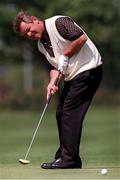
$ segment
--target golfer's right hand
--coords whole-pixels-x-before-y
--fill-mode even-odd
[[[47,89],[47,101],[49,98],[49,96],[54,95],[58,90],[58,86],[53,84],[54,83],[49,83]]]

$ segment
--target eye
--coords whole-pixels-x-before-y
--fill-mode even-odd
[[[29,32],[30,30],[30,28],[26,28],[25,33],[24,31],[25,34]]]
[[[27,27],[21,35],[23,36],[27,36],[27,34],[30,30],[30,27]]]

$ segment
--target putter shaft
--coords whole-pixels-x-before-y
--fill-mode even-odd
[[[32,145],[34,141],[35,137],[40,125],[43,117],[48,106],[48,103],[46,103],[46,104],[43,111],[37,126],[35,130],[31,141],[27,151],[24,159],[26,160],[29,153]]]
[[[52,95],[51,93],[48,98],[45,106],[43,110],[42,114],[40,118],[37,126],[35,130],[32,138],[29,146],[26,153],[24,158],[24,162],[27,161],[28,161],[27,158],[30,151],[35,138],[37,132],[41,123],[43,117],[50,102]],[[58,77],[56,79],[54,84],[57,85],[58,85],[60,78],[62,74],[59,70]],[[23,159],[18,160],[23,163]]]

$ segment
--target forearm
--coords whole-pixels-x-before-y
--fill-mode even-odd
[[[64,49],[63,54],[66,56],[71,57],[79,51],[80,51],[80,50],[83,46],[87,40],[87,36],[85,34],[83,35],[79,38],[73,41]]]
[[[52,95],[55,94],[58,90],[58,84],[62,77],[62,74],[59,74],[59,71],[55,69],[54,69],[50,71],[50,79],[49,83],[47,87],[47,101],[52,93]],[[56,80],[57,80],[57,84],[55,84]],[[58,77],[60,79],[57,79]]]
[[[56,69],[54,69],[50,71],[50,82],[48,83],[54,84],[57,78],[58,78],[58,74],[59,76],[59,81],[60,81],[62,77],[62,73],[60,76],[59,73],[60,72]]]

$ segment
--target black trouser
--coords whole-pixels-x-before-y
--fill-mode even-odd
[[[94,69],[88,70],[79,74],[73,79],[69,81],[64,82],[64,86],[60,96],[56,114],[57,123],[58,127],[59,134],[60,146],[55,156],[55,159],[61,157],[63,161],[68,162],[81,162],[81,160],[79,156],[79,149],[81,136],[83,120],[90,104],[95,93],[97,89],[98,88],[102,78],[102,65]]]

